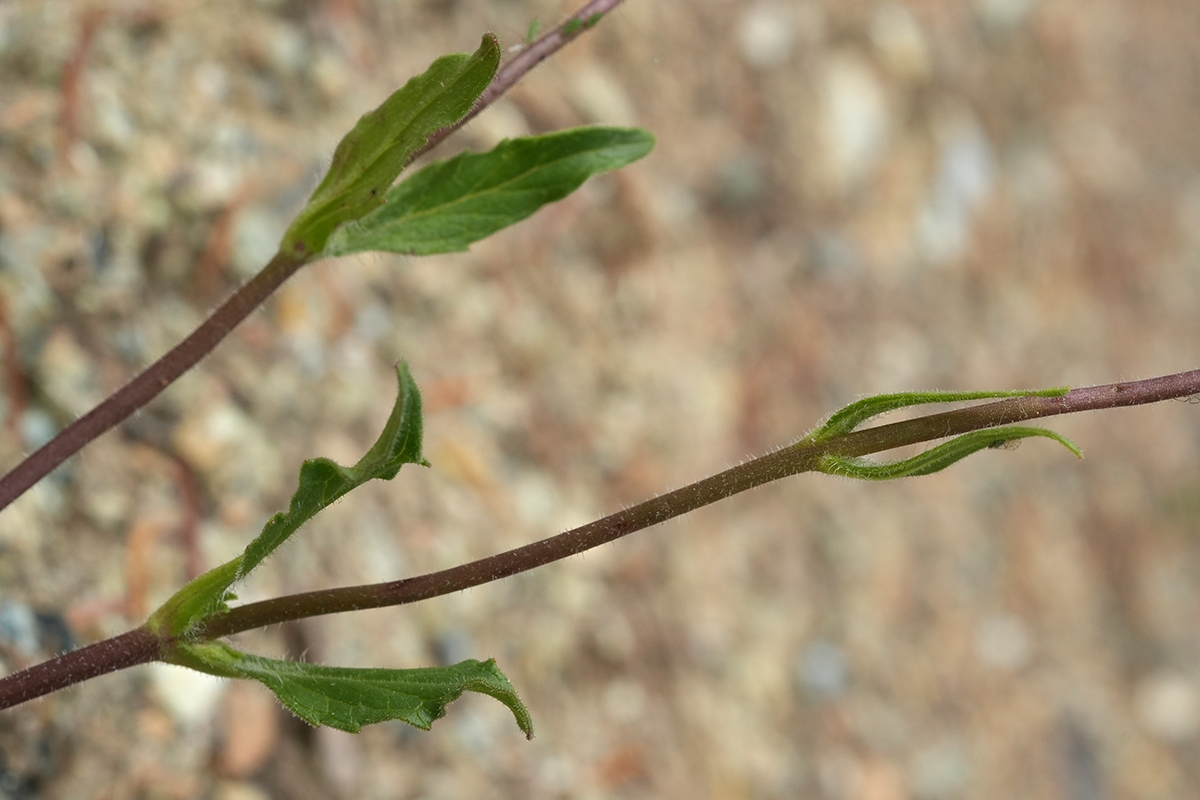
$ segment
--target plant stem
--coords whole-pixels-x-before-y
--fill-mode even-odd
[[[862,456],[912,444],[1043,417],[1200,396],[1200,369],[1146,380],[1075,389],[1062,396],[1011,398],[852,432],[816,443],[803,440],[705,479],[553,537],[463,565],[398,581],[304,593],[244,605],[209,618],[192,636],[200,641],[272,624],[333,613],[406,604],[478,586],[539,567],[598,546],[765,483],[812,469],[822,455]],[[143,627],[0,679],[0,710],[101,674],[158,659],[170,642],[161,642]]]
[[[821,455],[860,456],[1002,425],[1055,415],[1152,403],[1200,394],[1200,370],[1144,380],[1077,389],[1059,397],[1024,397],[1012,398],[852,432],[816,443],[804,440],[551,538],[448,569],[387,583],[337,588],[292,595],[244,605],[211,617],[198,632],[201,638],[210,639],[285,621],[346,611],[401,605],[456,592],[524,572],[577,554],[763,484],[813,469]]]
[[[410,158],[410,162],[427,152],[475,117],[513,86],[527,73],[547,58],[591,28],[597,19],[620,5],[623,0],[591,0],[561,24],[522,49],[518,54],[501,66],[491,84],[483,93],[473,108],[462,120],[431,135],[424,146],[415,151]]]
[[[279,253],[266,267],[219,306],[200,327],[127,384],[60,432],[48,443],[27,457],[0,479],[0,511],[87,444],[120,423],[149,402],[210,352],[242,321],[308,260],[307,254],[287,254]],[[596,19],[618,5],[623,0],[592,0],[561,25],[533,43],[504,65],[466,117],[454,125],[437,131],[410,157],[409,161],[428,151],[491,104],[536,65],[590,28]]]
[[[304,264],[303,257],[280,253],[273,258],[264,269],[227,299],[191,334],[123,387],[58,433],[51,441],[27,457],[0,480],[0,510],[8,505],[51,471],[94,439],[117,425],[145,405],[206,355],[291,275]]]
[[[139,627],[118,636],[77,649],[0,679],[0,709],[13,706],[94,677],[155,660],[161,655],[162,642],[144,627]]]

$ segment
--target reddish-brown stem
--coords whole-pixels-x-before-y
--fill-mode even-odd
[[[0,510],[5,507],[89,442],[117,425],[146,404],[205,356],[276,289],[304,263],[303,257],[280,253],[275,256],[261,272],[241,287],[212,313],[196,330],[132,380],[89,412],[66,427],[44,446],[27,457],[0,480]]]
[[[469,113],[457,123],[442,129],[430,136],[425,145],[412,154],[410,161],[423,155],[476,116],[513,86],[527,73],[551,55],[592,27],[598,19],[618,6],[624,0],[591,0],[557,27],[523,48],[518,54],[501,66],[492,82]]]
[[[206,355],[306,261],[302,255],[279,254],[257,275],[225,301],[199,328],[135,378],[92,410],[59,432],[51,441],[29,456],[0,479],[0,511],[88,443],[117,425],[146,404]],[[589,0],[579,11],[558,27],[528,46],[503,66],[467,116],[456,124],[435,132],[409,161],[428,151],[492,103],[536,65],[590,28],[598,18],[619,4],[623,0]]]
[[[158,659],[162,652],[162,642],[143,626],[117,636],[86,646],[0,679],[0,709],[13,706],[94,677]]]
[[[1017,397],[861,430],[815,443],[804,440],[588,524],[538,542],[449,569],[392,582],[315,591],[248,604],[214,616],[203,627],[199,635],[207,639],[290,620],[339,612],[406,604],[463,590],[539,567],[595,547],[771,481],[811,470],[822,455],[860,456],[1002,425],[1054,415],[1151,403],[1200,394],[1200,370],[1144,380],[1077,389],[1057,397]]]
[[[309,592],[248,604],[209,618],[194,635],[196,639],[207,640],[276,623],[332,613],[406,604],[484,584],[560,560],[765,483],[813,469],[822,455],[860,456],[987,428],[1054,415],[1145,404],[1200,395],[1200,370],[1149,379],[1078,389],[1056,397],[1016,397],[857,431],[816,442],[807,439],[557,536],[453,568],[393,582]],[[159,642],[142,627],[129,633],[68,654],[0,680],[0,709],[91,677],[158,658],[171,642]]]

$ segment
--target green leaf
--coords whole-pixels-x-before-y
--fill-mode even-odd
[[[199,576],[186,584],[153,613],[147,621],[147,627],[162,640],[179,636],[196,621],[216,612],[226,610],[227,589],[235,582],[242,557],[240,556]]]
[[[912,392],[876,395],[851,403],[833,414],[825,423],[804,438],[808,441],[817,442],[849,433],[873,417],[901,408],[926,404],[1015,397],[1058,397],[1069,393],[1069,387],[1056,387],[1042,390],[991,391],[967,392]]]
[[[999,447],[1028,437],[1045,437],[1057,441],[1078,457],[1083,458],[1080,449],[1068,439],[1055,432],[1038,427],[1009,426],[969,432],[911,458],[896,462],[882,464],[859,458],[851,458],[835,455],[821,456],[816,469],[827,474],[838,475],[865,480],[887,480],[933,474],[982,449]]]
[[[486,154],[467,153],[427,166],[390,190],[383,206],[357,221],[341,226],[328,240],[324,255],[334,256],[374,250],[420,255],[466,250],[469,245],[532,214],[543,205],[565,197],[593,175],[624,166],[648,154],[655,139],[644,130],[591,127],[505,141]]]
[[[222,677],[253,679],[267,686],[288,709],[313,726],[325,725],[354,734],[364,726],[389,720],[399,720],[427,731],[434,721],[444,716],[446,706],[467,690],[494,697],[509,708],[521,730],[531,739],[533,734],[531,717],[508,679],[496,666],[494,661],[467,660],[448,667],[405,669],[358,669],[333,667],[265,658],[240,652],[222,643],[179,644],[167,658],[170,662]]]
[[[288,511],[278,513],[270,519],[259,536],[247,546],[236,580],[245,577],[305,522],[352,490],[372,479],[391,480],[405,463],[429,466],[422,456],[422,419],[420,394],[405,363],[397,365],[398,397],[383,431],[372,447],[353,467],[342,467],[326,457],[307,460],[300,469],[299,487],[291,499]]]
[[[176,637],[208,615],[225,609],[229,587],[246,576],[302,525],[326,507],[367,481],[374,479],[392,480],[404,464],[428,465],[422,455],[422,414],[420,393],[405,363],[397,364],[398,396],[383,431],[367,453],[352,467],[343,467],[327,458],[315,458],[304,462],[299,473],[298,487],[290,501],[288,510],[274,515],[240,556],[200,576],[183,587],[150,617],[147,625],[161,638]]]
[[[436,59],[426,72],[410,80],[374,110],[363,116],[336,148],[329,170],[314,192],[306,207],[293,222],[282,241],[280,250],[315,255],[321,253],[330,234],[342,223],[359,218],[381,204],[385,193],[403,169],[412,153],[424,144],[431,134],[460,120],[467,114],[494,76],[500,60],[500,47],[495,35],[487,34],[474,54],[452,54]]]

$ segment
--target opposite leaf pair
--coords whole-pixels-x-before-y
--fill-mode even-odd
[[[428,465],[422,456],[422,415],[420,394],[405,364],[397,367],[399,393],[385,428],[371,449],[353,466],[345,467],[325,458],[308,459],[300,470],[299,485],[286,511],[275,514],[240,556],[188,583],[149,618],[147,626],[164,644],[164,661],[222,677],[254,679],[268,687],[287,708],[312,725],[326,725],[354,733],[367,724],[396,719],[424,729],[444,714],[446,705],[468,690],[490,695],[509,707],[522,731],[532,737],[532,720],[512,686],[492,661],[467,660],[453,666],[399,670],[342,668],[265,658],[244,653],[218,642],[196,641],[195,631],[208,617],[226,610],[230,587],[257,567],[309,519],[357,487],[373,479],[392,480],[404,464]]]
[[[374,250],[419,255],[461,251],[476,242],[527,217],[543,205],[564,198],[593,175],[625,166],[649,153],[655,140],[644,130],[591,127],[505,141],[486,154],[465,153],[446,161],[432,164],[396,186],[389,188],[412,157],[432,134],[463,119],[496,73],[501,51],[495,37],[487,34],[475,54],[453,54],[437,59],[425,74],[412,79],[374,111],[364,116],[337,147],[329,171],[281,241],[281,251],[301,252],[314,259]]]

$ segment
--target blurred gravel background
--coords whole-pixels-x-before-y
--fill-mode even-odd
[[[301,459],[320,454],[351,463],[373,439],[393,399],[392,363],[407,358],[426,398],[426,453],[435,466],[356,492],[303,531],[246,586],[242,598],[413,575],[546,536],[790,441],[838,406],[869,392],[1096,384],[1197,367],[1200,317],[1200,5],[1194,0],[632,1],[540,69],[439,153],[588,122],[645,126],[660,139],[654,154],[458,257],[362,257],[308,267],[186,379],[0,515],[0,668],[9,671],[134,625],[188,576],[234,555],[290,494]],[[977,456],[941,475],[881,486],[804,475],[535,573],[413,607],[314,620],[240,638],[247,649],[348,666],[413,666],[495,655],[533,710],[538,737],[527,743],[497,702],[464,697],[428,735],[389,723],[352,736],[297,724],[256,686],[214,683],[171,668],[135,668],[0,714],[0,798],[815,798],[877,800],[1180,798],[1200,794],[1200,409],[1173,403],[1051,422],[1088,451],[1082,463],[1045,441]],[[0,0],[0,466],[8,467],[171,345],[266,260],[345,129],[442,52],[472,50],[486,29],[517,47],[534,17],[548,27],[572,8],[550,0],[32,2]]]

